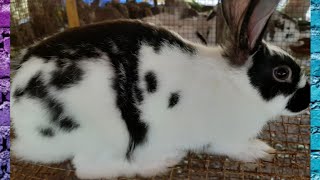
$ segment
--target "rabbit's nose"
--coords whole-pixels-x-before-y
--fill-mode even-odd
[[[292,112],[296,113],[302,111],[307,108],[309,107],[310,99],[310,84],[307,82],[304,87],[297,90],[291,98],[288,103],[286,109],[290,110]]]

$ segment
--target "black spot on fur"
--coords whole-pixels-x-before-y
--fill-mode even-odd
[[[102,23],[94,24],[77,28],[69,29],[62,33],[56,35],[43,41],[37,45],[29,49],[25,56],[23,57],[22,62],[26,61],[32,56],[40,57],[48,61],[61,61],[58,66],[63,67],[65,62],[74,63],[75,61],[92,59],[101,56],[102,54],[107,55],[114,70],[113,88],[116,93],[116,104],[126,125],[130,135],[130,139],[126,156],[129,159],[136,145],[142,144],[146,137],[148,126],[141,118],[141,112],[138,106],[143,100],[143,92],[139,86],[138,70],[139,62],[139,53],[142,44],[146,44],[152,47],[157,54],[167,43],[171,46],[178,47],[182,52],[192,55],[196,54],[196,49],[191,45],[186,43],[168,30],[135,20],[117,20]],[[66,79],[61,83],[55,83],[59,85],[71,84]],[[61,82],[63,74],[62,72],[57,79]],[[55,113],[56,116],[61,113]]]
[[[18,98],[24,95],[24,91],[22,89],[18,88],[14,91],[14,97],[17,98]]]
[[[60,128],[65,131],[73,131],[71,130],[75,129],[79,127],[79,124],[77,123],[69,117],[67,117],[63,118],[63,119],[59,121]]]
[[[51,128],[41,128],[40,130],[40,134],[45,137],[53,137],[55,134],[54,130]]]
[[[57,70],[52,73],[52,78],[50,84],[54,86],[58,89],[61,89],[66,88],[71,86],[69,85],[75,84],[82,80],[82,78],[84,73],[85,72],[81,69],[74,63],[75,64],[70,65],[65,68],[59,69]]]
[[[52,118],[51,119],[52,122],[57,122],[62,114],[63,113],[63,109],[62,105],[55,100],[51,98],[47,98],[45,102],[46,102],[47,108],[50,109]]]
[[[249,69],[248,74],[252,85],[257,88],[260,93],[267,102],[276,96],[281,94],[286,96],[294,93],[297,89],[297,85],[300,79],[300,68],[289,56],[276,54],[271,55],[269,50],[266,45],[262,45],[253,58],[253,66]],[[277,67],[282,65],[286,65],[290,67],[292,71],[292,77],[291,82],[280,82],[276,81],[273,77],[273,68]]]
[[[144,99],[143,95],[143,91],[136,85],[135,90],[136,99],[137,99],[140,104]]]
[[[305,87],[298,89],[293,96],[289,101],[286,107],[286,109],[287,109],[292,112],[299,112],[307,108],[308,108],[310,101],[310,85],[307,83],[305,86]]]
[[[156,91],[157,87],[157,80],[156,76],[154,72],[150,71],[151,72],[147,72],[145,76],[146,87],[148,92],[153,93]]]
[[[76,129],[80,127],[80,125],[71,118],[64,115],[64,109],[62,104],[52,98],[47,98],[45,101],[47,107],[50,111],[51,115],[51,122],[62,130],[68,132],[69,132]]]
[[[48,92],[47,87],[44,83],[41,78],[41,73],[38,73],[29,81],[24,91],[27,94],[32,97],[38,98],[38,99],[42,101],[46,108],[45,109],[50,112],[51,117],[50,119],[53,124],[65,131],[70,131],[75,129],[79,127],[79,124],[78,124],[70,118],[65,116],[64,113],[64,109],[62,104],[50,96]],[[18,92],[20,91],[24,92],[23,91],[19,89]]]
[[[172,108],[177,105],[180,99],[180,96],[178,92],[174,92],[173,94],[172,92],[169,99],[168,108]]]
[[[66,60],[62,59],[57,59],[56,63],[58,68],[62,68],[67,64]]]
[[[45,85],[41,78],[41,73],[37,73],[34,77],[31,78],[27,85],[25,90],[24,90],[29,96],[38,98],[42,99],[46,97],[48,93]]]

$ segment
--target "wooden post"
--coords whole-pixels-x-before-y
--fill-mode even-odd
[[[72,28],[72,27],[76,27],[80,26],[78,13],[77,8],[76,0],[66,0],[66,8],[68,20],[69,27]]]

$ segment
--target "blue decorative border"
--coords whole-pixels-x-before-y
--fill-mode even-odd
[[[0,0],[0,180],[10,180],[10,113],[9,115],[10,109],[10,102],[9,104],[10,98],[10,0]]]
[[[311,93],[312,91],[311,100],[311,179],[320,180],[320,51],[319,47],[320,43],[320,0],[311,0],[311,36],[312,40],[311,45]]]

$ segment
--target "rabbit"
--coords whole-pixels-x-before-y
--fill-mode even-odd
[[[266,34],[266,40],[273,42],[271,43],[278,46],[282,46],[282,48],[286,48],[291,44],[297,42],[301,34],[298,28],[297,23],[294,19],[290,18],[289,16],[278,11],[276,11],[271,18],[272,22],[273,20],[274,25]]]
[[[226,43],[212,48],[185,40],[175,33],[160,27],[137,20],[116,20],[69,29],[28,48],[20,57],[21,64],[12,80],[11,93],[11,109],[12,127],[16,137],[12,143],[11,153],[19,160],[44,163],[57,163],[70,159],[75,169],[75,174],[82,179],[109,178],[124,176],[128,177],[138,175],[144,177],[149,177],[167,172],[169,168],[179,163],[188,151],[201,152],[228,156],[233,159],[248,162],[271,158],[275,150],[266,143],[256,137],[266,123],[274,117],[281,115],[297,115],[309,107],[310,86],[306,77],[291,55],[277,47],[264,42],[262,38],[265,27],[279,0],[260,1],[240,0],[222,0],[222,11],[229,29]]]

